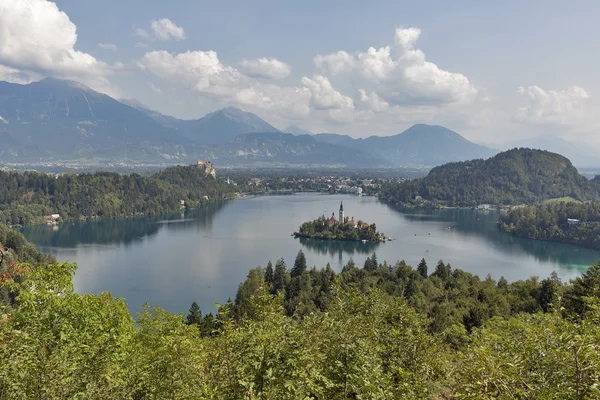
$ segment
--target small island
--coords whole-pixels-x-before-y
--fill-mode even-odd
[[[343,203],[340,203],[339,218],[335,219],[335,213],[329,218],[322,216],[315,220],[303,223],[300,227],[298,232],[294,232],[292,235],[297,238],[311,238],[325,240],[347,241],[378,242],[384,242],[391,239],[385,237],[383,233],[378,232],[375,224],[371,224],[361,221],[354,221],[354,218],[345,217],[344,212]]]

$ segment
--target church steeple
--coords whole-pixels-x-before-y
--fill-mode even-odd
[[[343,202],[340,203],[339,216],[339,223],[342,224],[344,223],[344,213]]]

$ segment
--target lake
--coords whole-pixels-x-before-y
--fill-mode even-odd
[[[238,285],[245,279],[249,269],[283,257],[290,268],[299,249],[305,252],[309,266],[324,267],[328,262],[338,272],[351,256],[359,267],[369,255],[376,251],[379,260],[393,263],[402,259],[415,267],[422,258],[426,259],[431,273],[440,259],[451,265],[484,277],[489,273],[496,280],[503,276],[510,281],[525,279],[533,275],[544,278],[555,270],[564,281],[577,276],[600,257],[600,252],[569,245],[510,237],[496,228],[498,213],[492,211],[448,210],[401,210],[381,203],[374,197],[304,193],[300,194],[246,197],[203,207],[195,211],[166,216],[30,227],[22,229],[23,234],[42,251],[52,253],[61,261],[70,260],[78,263],[79,268],[74,279],[75,290],[80,293],[97,293],[109,291],[116,296],[125,298],[134,313],[145,302],[176,313],[186,313],[192,301],[197,301],[203,311],[215,311],[215,302],[223,303],[235,296]],[[349,242],[327,242],[310,239],[295,239],[290,236],[304,222],[325,215],[337,214],[341,200],[347,216],[377,224],[378,230],[395,239],[391,242],[372,244]]]

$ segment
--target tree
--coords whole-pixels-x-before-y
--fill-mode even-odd
[[[274,272],[273,283],[271,290],[274,293],[285,290],[286,287],[289,280],[289,275],[287,274],[287,270],[285,262],[283,258],[280,258],[276,263]]]
[[[417,268],[417,270],[421,277],[426,278],[427,278],[428,274],[428,271],[427,264],[424,258],[422,258],[422,259],[418,265]]]
[[[291,278],[293,278],[302,275],[302,273],[306,271],[307,269],[307,265],[306,258],[302,250],[299,250],[292,269],[290,274]]]
[[[197,303],[194,301],[191,305],[189,312],[186,317],[186,323],[189,325],[197,325],[199,328],[202,322],[202,316],[201,311]]]
[[[356,265],[352,257],[350,257],[350,258],[344,267],[343,266],[342,272],[345,272],[350,270],[356,267]]]
[[[269,261],[265,270],[264,278],[266,283],[272,286],[273,285],[274,277],[273,265],[272,265],[271,261]]]
[[[447,267],[441,259],[436,266],[436,268],[433,274],[435,276],[439,277],[442,281],[446,281],[448,279],[449,275]]]

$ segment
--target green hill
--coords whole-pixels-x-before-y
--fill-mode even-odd
[[[510,204],[528,204],[553,198],[570,197],[579,200],[595,200],[598,196],[596,185],[581,175],[568,159],[560,155],[546,151],[522,148],[507,151],[485,160],[475,160],[446,164],[432,169],[426,177],[410,181],[387,185],[382,188],[381,197],[383,201],[398,204],[442,204],[450,206],[475,206],[481,204],[505,205]]]

